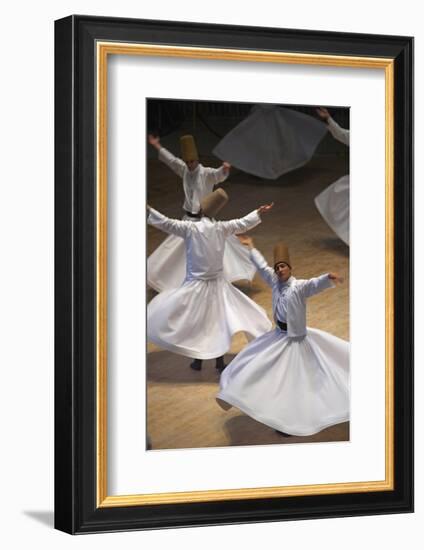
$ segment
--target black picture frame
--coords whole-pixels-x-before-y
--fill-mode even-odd
[[[158,528],[272,521],[409,512],[413,511],[413,39],[409,37],[234,26],[84,16],[75,15],[55,21],[55,345],[55,527],[71,534]],[[394,288],[393,315],[395,320],[394,343],[394,446],[394,490],[187,503],[136,505],[101,507],[98,502],[97,458],[96,303],[97,298],[96,239],[96,45],[100,41],[296,53],[390,59],[394,64],[394,175]]]

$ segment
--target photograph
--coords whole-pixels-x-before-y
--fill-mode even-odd
[[[147,285],[146,446],[148,450],[336,442],[349,442],[350,394],[349,329],[349,106],[344,107],[146,98]]]

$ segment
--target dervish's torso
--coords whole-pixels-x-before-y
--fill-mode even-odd
[[[190,230],[185,238],[186,252],[186,280],[201,279],[205,280],[212,279],[222,276],[223,272],[223,261],[226,237],[220,226],[220,222],[203,216],[201,219],[190,224]]]

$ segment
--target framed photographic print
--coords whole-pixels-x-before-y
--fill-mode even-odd
[[[55,316],[55,526],[72,534],[110,531],[405,512],[413,510],[413,298],[412,173],[413,38],[403,37],[76,16],[56,21],[55,32]]]

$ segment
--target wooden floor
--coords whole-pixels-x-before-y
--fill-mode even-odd
[[[329,271],[336,271],[345,276],[345,284],[308,300],[308,326],[324,330],[349,341],[349,248],[333,234],[316,210],[313,200],[318,193],[348,171],[345,158],[333,157],[315,157],[306,167],[273,181],[262,180],[234,170],[224,186],[231,200],[220,213],[220,219],[229,219],[244,215],[261,205],[274,201],[275,207],[251,233],[257,247],[271,263],[275,241],[283,240],[289,245],[294,277],[307,278]],[[241,445],[255,445],[344,441],[349,439],[349,423],[338,424],[310,437],[282,437],[272,429],[255,421],[234,408],[225,412],[216,404],[215,397],[220,382],[213,361],[205,361],[201,372],[192,371],[189,367],[190,360],[148,344],[147,369],[147,428],[153,449],[165,449]],[[181,218],[183,195],[180,180],[166,167],[155,160],[150,160],[148,170],[148,203],[170,217]],[[270,290],[257,275],[251,284],[242,282],[236,285],[265,309],[272,320]],[[152,252],[166,236],[149,225],[148,232],[148,254]],[[231,349],[225,359],[227,363],[247,344],[244,335],[239,334],[234,337]],[[204,165],[216,166],[216,159],[201,159]],[[148,301],[156,294],[148,288]]]

